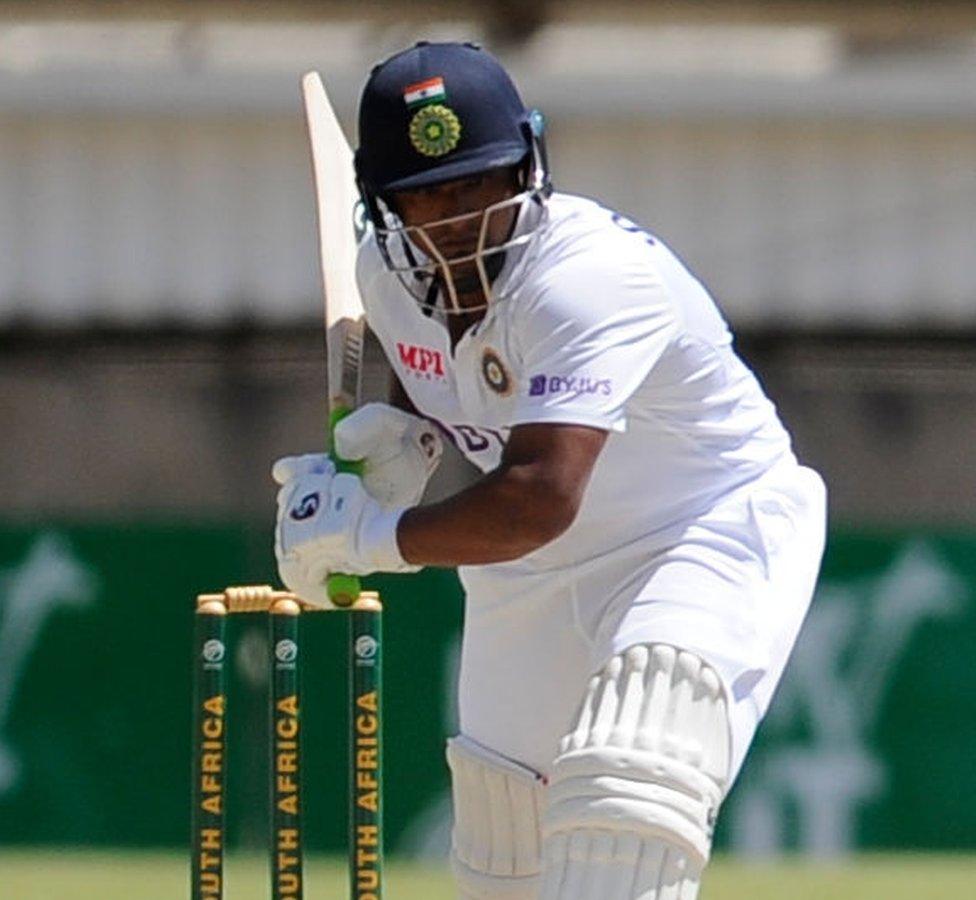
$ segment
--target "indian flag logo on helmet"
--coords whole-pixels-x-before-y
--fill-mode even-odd
[[[436,103],[446,99],[446,94],[443,77],[438,76],[406,86],[403,95],[408,108],[412,108],[429,103]]]
[[[436,158],[444,155],[457,148],[461,135],[461,123],[456,113],[445,104],[446,92],[443,78],[439,76],[410,85],[404,89],[404,99],[410,109],[415,110],[409,125],[409,136],[412,145],[417,152],[425,156]]]

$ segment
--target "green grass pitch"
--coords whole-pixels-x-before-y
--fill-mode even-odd
[[[839,863],[787,862],[758,865],[721,857],[713,861],[705,878],[700,900],[856,900],[953,900],[970,895],[976,880],[976,856],[905,855],[863,856]],[[58,897],[74,900],[177,900],[188,897],[188,868],[186,858],[175,854],[43,850],[0,850],[1,896],[26,900],[51,900]],[[387,863],[386,900],[451,900],[453,893],[447,870],[397,862]],[[226,900],[262,900],[269,895],[266,864],[262,857],[232,857],[226,862]],[[306,863],[306,898],[346,897],[345,870],[342,861],[314,858]]]

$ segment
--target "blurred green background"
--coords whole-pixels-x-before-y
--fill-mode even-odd
[[[0,564],[6,599],[1,645],[0,843],[15,845],[53,844],[176,848],[186,840],[189,784],[192,601],[197,591],[258,580],[272,569],[266,527],[145,524],[7,528],[0,532]],[[976,738],[976,700],[971,689],[971,649],[976,641],[976,538],[970,535],[837,530],[832,534],[818,593],[790,669],[720,822],[717,847],[760,854],[807,852],[826,857],[854,849],[966,851],[976,830],[976,770],[968,763]],[[462,609],[460,588],[452,572],[428,570],[418,575],[371,578],[385,599],[387,846],[396,853],[438,859],[447,847],[448,811],[443,736],[454,731],[453,691]],[[346,756],[346,625],[340,614],[305,618],[304,719],[308,847],[321,852],[342,852],[345,838]],[[239,848],[261,848],[266,838],[267,750],[262,741],[267,720],[266,625],[259,615],[231,619],[228,842]]]

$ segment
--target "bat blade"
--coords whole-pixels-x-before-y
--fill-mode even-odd
[[[358,193],[355,182],[352,152],[329,101],[319,74],[313,71],[303,75],[302,88],[311,147],[318,216],[320,257],[324,295],[330,424],[360,403],[365,323],[363,308],[355,277],[356,253],[361,228],[357,227]]]
[[[319,249],[323,286],[327,354],[329,418],[329,445],[333,446],[333,430],[339,419],[357,406],[361,398],[362,368],[365,331],[365,316],[355,277],[357,247],[360,230],[356,225],[358,199],[351,152],[317,71],[303,75],[302,88],[311,147],[319,232]],[[328,595],[337,606],[350,606],[360,595],[360,582],[355,576],[333,573],[327,579]],[[359,464],[337,458],[333,453],[338,471],[359,472]]]

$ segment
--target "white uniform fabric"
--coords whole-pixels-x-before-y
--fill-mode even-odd
[[[557,422],[602,427],[610,432],[573,525],[559,538],[518,561],[460,569],[467,598],[460,692],[461,732],[546,774],[591,675],[614,654],[635,643],[667,643],[695,652],[714,666],[725,682],[732,706],[734,758],[740,763],[757,722],[767,706],[809,602],[824,542],[824,487],[817,474],[796,464],[787,434],[755,378],[732,350],[730,332],[708,293],[659,240],[592,201],[556,193],[542,216],[538,236],[524,253],[509,259],[495,286],[499,298],[452,350],[445,326],[422,311],[384,265],[371,237],[362,244],[357,272],[368,320],[411,400],[484,472],[496,468],[511,428],[522,423]]]

